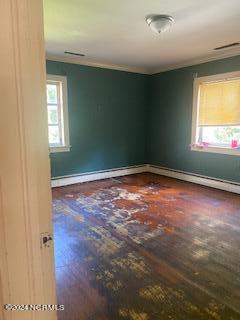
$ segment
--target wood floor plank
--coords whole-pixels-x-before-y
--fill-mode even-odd
[[[235,320],[240,319],[240,200],[238,195],[152,174],[139,174],[124,177],[80,184],[53,189],[53,200],[55,255],[57,275],[58,302],[65,305],[65,310],[59,313],[59,320],[164,320],[168,319],[183,320]]]

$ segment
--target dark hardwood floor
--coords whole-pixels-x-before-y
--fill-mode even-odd
[[[59,320],[188,320],[236,320],[240,318],[240,195],[200,186],[177,180],[152,174],[139,174],[130,176],[57,188],[53,189],[54,233],[58,304],[65,304],[65,310],[59,313]]]

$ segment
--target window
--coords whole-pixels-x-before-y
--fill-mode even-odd
[[[70,150],[69,140],[68,117],[67,94],[67,81],[66,77],[62,76],[51,75],[47,75],[47,97],[48,119],[48,133],[50,152],[61,152]]]
[[[240,155],[240,72],[231,72],[233,73],[228,73],[211,76],[195,78],[194,83],[193,112],[192,137],[192,150],[229,154],[233,154]]]

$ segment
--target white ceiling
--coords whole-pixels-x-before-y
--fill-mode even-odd
[[[212,48],[235,42],[240,41],[240,0],[119,0],[44,0],[45,30],[45,36],[47,57],[57,60],[70,61],[83,64],[104,66],[112,68],[150,73],[182,66],[213,59],[217,57],[240,54],[240,46],[217,53]],[[145,21],[145,16],[152,13],[161,14],[169,14],[173,16],[175,21],[171,29],[160,35],[153,33]],[[72,51],[86,54],[84,58],[67,57],[63,51]]]

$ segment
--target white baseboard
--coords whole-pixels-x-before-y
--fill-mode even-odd
[[[51,183],[51,187],[57,187],[69,185],[79,183],[99,180],[134,174],[139,173],[148,172],[173,178],[213,188],[240,194],[240,183],[233,182],[200,175],[195,174],[182,171],[175,170],[168,168],[152,165],[141,165],[137,166],[134,166],[118,168],[93,172],[86,173],[82,174],[58,177],[52,178]]]
[[[147,171],[156,174],[174,178],[181,180],[214,188],[235,193],[240,194],[240,183],[237,183],[225,180],[222,180],[210,177],[199,175],[197,175],[190,173],[182,171],[174,170],[168,168],[151,165],[147,165]]]
[[[142,173],[147,171],[147,166],[145,165],[141,165],[137,166],[134,166],[118,168],[107,170],[98,171],[75,175],[65,176],[60,177],[52,178],[51,182],[51,186],[53,187],[57,187],[69,185],[79,183],[92,181],[99,180],[116,177],[134,174],[138,173]]]

